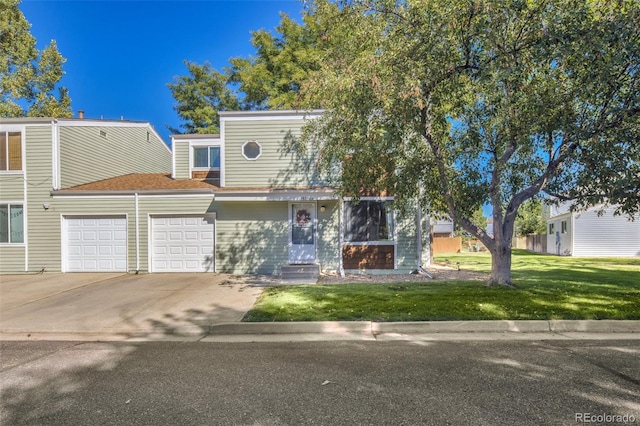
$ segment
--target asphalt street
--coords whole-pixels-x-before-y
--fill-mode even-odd
[[[640,424],[640,340],[616,340],[582,341],[394,341],[251,343],[189,342],[0,342],[0,424],[5,425],[336,425],[557,425],[596,424]]]

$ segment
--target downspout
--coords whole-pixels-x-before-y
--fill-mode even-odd
[[[52,122],[52,190],[59,190],[61,185],[60,184],[60,154],[59,137],[59,133],[58,120],[54,119]]]
[[[419,194],[419,198],[417,202],[417,219],[418,223],[417,230],[417,264],[416,273],[421,273],[432,279],[434,277],[426,271],[422,265],[423,257],[423,224],[422,207],[419,200],[422,200],[423,194],[422,187],[420,187]],[[431,240],[431,232],[429,232],[429,253],[430,257],[428,262],[430,266],[432,264],[431,257],[432,253]],[[431,226],[428,227],[431,229]]]
[[[139,240],[139,194],[134,192],[135,226],[135,233],[136,255],[136,269],[135,273],[138,274],[140,270],[140,256],[139,251],[140,247]]]
[[[338,201],[339,203],[338,213],[338,217],[339,249],[338,255],[339,265],[339,272],[341,277],[344,278],[345,274],[343,264],[343,213],[344,215],[343,208],[343,199],[341,196]]]
[[[420,271],[422,267],[422,252],[423,248],[422,241],[422,212],[420,202],[418,199],[417,206],[417,233],[416,231],[417,237],[417,258],[416,271]]]

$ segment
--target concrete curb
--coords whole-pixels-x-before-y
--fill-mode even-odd
[[[98,330],[57,330],[53,328],[45,330],[26,330],[17,328],[0,330],[0,340],[80,340],[85,341],[108,340],[134,340],[243,341],[284,341],[288,339],[301,340],[397,340],[410,339],[415,337],[445,339],[470,339],[491,336],[498,339],[558,338],[562,336],[585,337],[590,339],[607,338],[625,338],[640,339],[640,321],[628,320],[538,320],[532,321],[488,320],[486,321],[445,321],[399,322],[343,321],[311,322],[228,323],[209,325],[176,325],[164,327],[138,328],[106,328]]]
[[[369,334],[376,335],[393,333],[398,334],[462,333],[549,333],[572,332],[599,333],[640,333],[640,321],[628,320],[529,320],[488,320],[486,321],[436,321],[414,322],[375,322],[365,321],[305,322],[238,323],[232,323],[209,326],[209,335],[243,335],[250,334],[254,335],[271,334],[312,334],[316,333],[335,334]]]
[[[209,335],[234,335],[257,334],[314,334],[318,333],[337,334],[372,334],[372,323],[369,321],[329,321],[325,322],[267,322],[229,323],[210,326],[209,331]]]

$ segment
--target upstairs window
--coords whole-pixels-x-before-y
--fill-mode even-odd
[[[248,141],[243,144],[242,149],[242,153],[244,157],[248,160],[256,160],[261,154],[261,145],[256,141]]]
[[[210,146],[208,147],[194,147],[193,154],[193,167],[197,169],[220,169],[220,147],[216,146]]]
[[[393,242],[393,217],[392,202],[388,201],[366,200],[361,200],[357,204],[352,201],[345,201],[344,208],[344,237],[346,242]]]
[[[17,171],[22,170],[22,137],[21,132],[10,132],[2,131],[0,134],[0,171]]]
[[[0,243],[4,243],[15,244],[24,243],[24,213],[22,205],[6,204],[0,204]]]

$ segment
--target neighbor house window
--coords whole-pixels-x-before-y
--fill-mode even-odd
[[[567,232],[567,221],[562,221],[561,224],[561,232],[562,234],[566,234]]]
[[[22,205],[14,204],[0,204],[0,243],[24,243],[24,213]]]
[[[22,170],[22,137],[21,132],[10,132],[2,131],[0,134],[0,171],[17,171]]]
[[[554,233],[554,224],[552,223],[553,224],[549,224],[549,230],[548,232],[550,235]]]
[[[368,200],[360,200],[359,204],[354,201],[345,201],[344,206],[344,237],[346,242],[388,242],[393,241],[393,217],[392,202],[388,201]]]
[[[220,169],[220,146],[210,146],[208,147],[194,147],[193,152],[193,168],[210,169]]]

